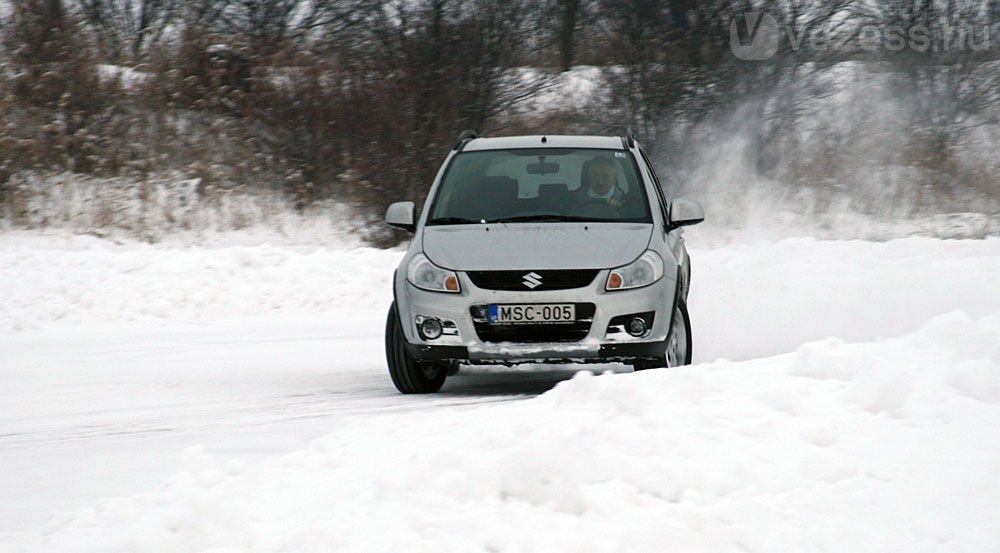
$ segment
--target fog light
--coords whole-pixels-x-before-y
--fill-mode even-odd
[[[641,336],[646,333],[647,327],[645,320],[639,317],[633,317],[628,323],[626,327],[626,331],[631,335],[635,337]]]
[[[441,336],[442,332],[442,326],[440,320],[433,318],[425,318],[420,325],[421,333],[426,340],[434,340]]]

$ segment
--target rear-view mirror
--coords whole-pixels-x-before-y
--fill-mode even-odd
[[[554,174],[560,172],[560,165],[557,163],[543,161],[543,162],[528,164],[527,169],[528,174],[538,175]]]

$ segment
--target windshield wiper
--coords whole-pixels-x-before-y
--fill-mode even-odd
[[[525,215],[496,219],[488,222],[495,223],[530,222],[593,222],[595,218],[570,215],[542,214],[537,214],[533,215]]]
[[[460,217],[440,217],[428,221],[428,225],[442,225],[465,224],[479,224],[483,222],[481,219],[471,219]]]

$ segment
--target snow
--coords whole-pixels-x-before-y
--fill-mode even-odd
[[[14,194],[8,205],[0,206],[0,231],[16,232],[20,229],[31,229],[32,236],[43,233],[65,238],[69,233],[91,235],[112,240],[179,243],[188,245],[261,243],[265,242],[360,245],[359,235],[363,230],[363,217],[343,202],[319,200],[298,210],[293,200],[279,190],[251,189],[225,181],[208,185],[200,178],[189,178],[181,174],[156,174],[141,180],[126,177],[106,178],[87,177],[71,173],[43,174],[32,172],[18,172],[11,176],[7,187]]]
[[[1000,330],[1000,240],[909,238],[881,242],[792,239],[733,242],[700,229],[689,234],[693,271],[691,305],[696,365],[635,373],[620,365],[598,366],[596,375],[571,367],[466,368],[447,382],[441,394],[429,397],[398,396],[392,388],[382,360],[382,331],[391,273],[402,254],[334,242],[327,246],[272,243],[202,245],[117,243],[86,237],[0,233],[0,491],[0,551],[228,551],[909,551],[996,551],[1000,534]]]
[[[530,86],[546,79],[550,80],[549,84],[535,94],[516,103],[511,111],[516,114],[545,113],[555,113],[562,110],[581,111],[597,100],[602,92],[604,81],[602,68],[597,66],[575,66],[569,70],[557,74],[534,68],[521,68],[514,72],[513,78],[525,85]]]
[[[0,281],[6,284],[0,292],[0,333],[33,328],[54,321],[78,323],[150,319],[207,321],[286,311],[302,312],[380,308],[385,305],[393,271],[403,252],[368,248],[334,249],[312,246],[287,247],[268,244],[222,247],[160,247],[134,243],[119,245],[88,236],[79,236],[58,240],[46,240],[40,237],[14,241],[0,250]]]
[[[104,81],[108,81],[117,79],[125,89],[133,88],[137,85],[143,83],[153,76],[147,71],[138,70],[134,68],[126,66],[109,64],[98,64],[97,69],[99,77]]]

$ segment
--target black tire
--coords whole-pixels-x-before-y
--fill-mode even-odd
[[[690,364],[692,357],[692,341],[690,321],[685,301],[679,299],[675,307],[670,330],[667,341],[667,349],[662,358],[648,359],[637,359],[633,364],[634,371],[680,366]],[[682,359],[674,360],[670,350],[673,345],[673,338],[676,331],[684,332],[682,339],[684,346]]]
[[[672,320],[671,329],[668,335],[666,356],[667,360],[667,366],[672,367],[681,366],[690,364],[692,360],[692,337],[690,320],[685,301],[679,300],[675,308]],[[683,350],[675,353],[680,354],[680,358],[675,360],[671,352],[674,336],[676,332],[683,332],[684,336],[677,336],[678,341],[676,345],[680,346],[683,342]]]
[[[400,322],[395,302],[394,301],[389,310],[386,323],[385,338],[385,346],[388,369],[393,383],[399,392],[406,394],[417,394],[437,392],[442,387],[447,375],[447,367],[441,364],[416,361],[408,354],[405,347],[406,341]]]

